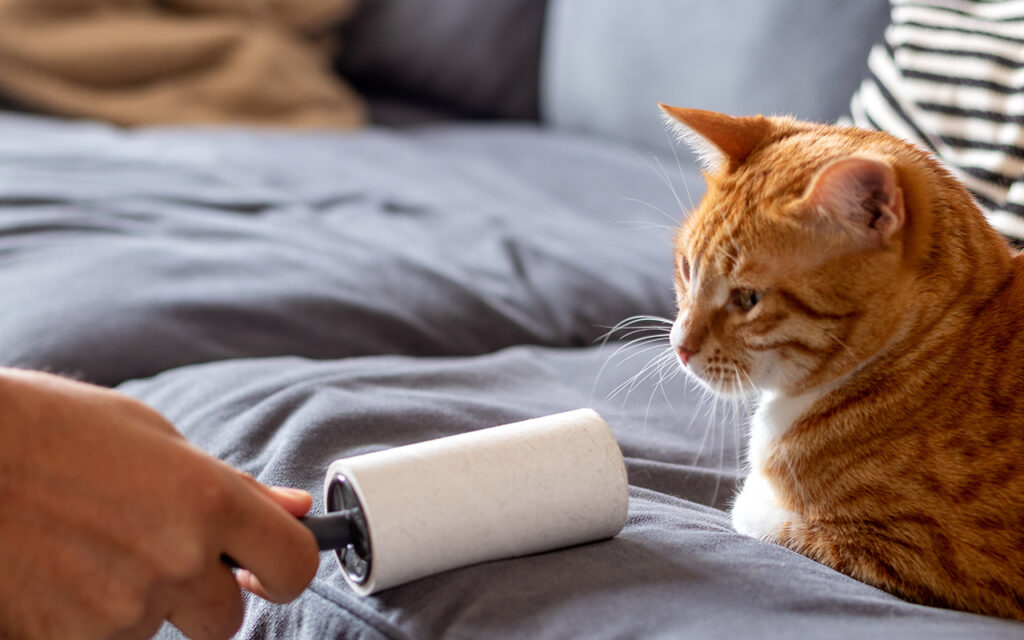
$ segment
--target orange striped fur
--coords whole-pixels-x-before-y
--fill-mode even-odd
[[[765,117],[734,118],[710,112],[662,106],[706,161],[707,195],[677,233],[675,275],[679,312],[670,338],[686,368],[714,393],[760,393],[760,404],[751,424],[750,472],[732,511],[737,530],[790,548],[856,578],[916,602],[1024,620],[1024,262],[989,225],[965,189],[927,153],[884,133]]]

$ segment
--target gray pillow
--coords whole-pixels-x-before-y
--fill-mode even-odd
[[[614,0],[551,0],[546,27],[541,80],[542,119],[557,126],[605,134],[660,147],[669,145],[656,103],[660,101],[675,105],[716,110],[736,115],[786,113],[817,121],[832,121],[847,112],[849,99],[864,75],[868,50],[881,37],[889,18],[888,0],[647,0],[630,4]]]
[[[357,15],[343,27],[344,42],[338,66],[341,73],[364,92],[425,104],[453,115],[537,119],[540,54],[546,0],[363,0]]]

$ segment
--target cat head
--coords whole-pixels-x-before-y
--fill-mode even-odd
[[[927,154],[886,134],[845,127],[812,124],[779,117],[732,117],[714,112],[661,106],[668,118],[700,157],[707,186],[705,197],[680,228],[675,241],[675,284],[679,312],[669,336],[683,366],[712,391],[730,395],[762,390],[796,393],[833,382],[856,369],[903,334],[928,293],[920,269],[939,275],[941,258],[925,239],[936,236],[929,208],[973,207],[969,197]]]

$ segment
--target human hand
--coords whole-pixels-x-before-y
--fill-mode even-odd
[[[286,602],[296,597],[312,579],[319,561],[315,537],[294,518],[306,513],[313,502],[308,493],[267,487],[188,444],[166,420],[142,403],[117,392],[47,374],[0,368],[0,587],[0,638],[150,638],[166,618],[192,639],[227,638],[237,630],[243,617],[239,585],[271,601]],[[234,574],[220,559],[224,553],[246,568]]]

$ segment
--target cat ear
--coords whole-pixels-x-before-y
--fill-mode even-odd
[[[831,222],[846,230],[866,246],[878,247],[888,242],[904,225],[905,213],[902,191],[897,185],[895,173],[892,167],[884,161],[862,157],[849,157],[832,163],[819,172],[808,189],[806,201],[817,219]]]
[[[771,125],[768,119],[761,116],[735,117],[711,111],[674,107],[659,103],[667,121],[681,139],[689,145],[697,155],[705,171],[712,173],[725,169],[732,170],[744,162],[751,152],[766,139],[771,130]]]

